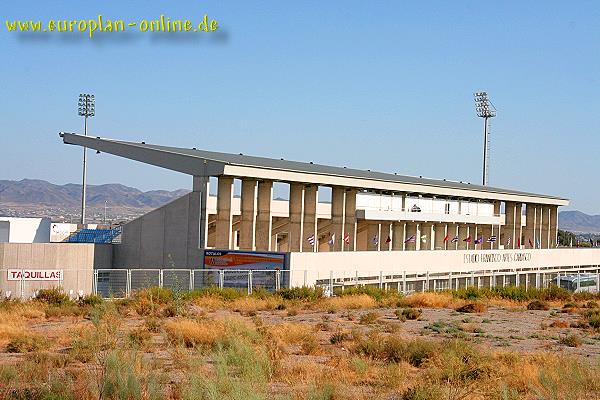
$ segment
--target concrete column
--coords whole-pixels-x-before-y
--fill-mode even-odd
[[[403,246],[405,238],[404,237],[404,230],[405,224],[403,222],[396,221],[392,223],[392,250],[403,250]]]
[[[420,240],[417,230],[417,224],[413,222],[406,222],[405,229],[405,240],[408,240],[411,236],[415,235],[415,242],[411,243],[407,243],[404,245],[404,249],[407,250],[417,250],[417,244]]]
[[[341,251],[342,249],[341,243],[343,239],[344,231],[345,203],[345,198],[346,192],[344,187],[333,186],[332,189],[332,199],[331,212],[332,216],[331,221],[331,231],[332,235],[335,235],[335,242],[332,251]],[[369,237],[368,240],[372,240]]]
[[[208,219],[207,206],[209,195],[209,177],[199,176],[193,176],[193,192],[198,194],[198,202],[196,210],[191,210],[190,215],[193,216],[197,214],[197,219],[195,219],[198,225],[189,230],[193,234],[191,234],[195,239],[193,245],[189,243],[188,248],[204,249],[208,247]]]
[[[523,234],[525,243],[524,244],[526,247],[530,247],[529,243],[530,241],[534,248],[536,247],[535,227],[536,215],[536,208],[534,204],[528,203],[526,206],[526,223]]]
[[[221,176],[218,179],[217,215],[216,220],[216,230],[215,247],[221,249],[232,249],[232,210],[233,188],[233,177]]]
[[[472,237],[473,243],[473,248],[476,250],[481,249],[481,245],[477,244],[475,244],[475,242],[481,235],[480,229],[479,229],[478,225],[474,224],[472,230],[473,228],[473,239]]]
[[[518,238],[521,245],[522,246],[524,245],[523,241],[522,226],[522,203],[516,203],[515,208],[515,217],[516,215],[515,224],[515,233],[517,238]]]
[[[500,225],[499,223],[497,227],[492,226],[492,235],[495,235],[497,239],[495,243],[490,243],[490,249],[498,248],[501,239],[500,238]],[[494,201],[494,216],[500,216],[501,212],[501,202],[499,201]]]
[[[289,252],[299,252],[304,241],[303,229],[304,203],[304,184],[294,182],[289,185],[290,189],[289,194],[289,213],[288,234]]]
[[[516,203],[512,202],[505,202],[505,224],[504,235],[502,243],[506,248],[511,249],[515,249],[517,245],[516,219],[517,210]],[[510,237],[510,243],[507,247],[507,242]]]
[[[367,231],[367,250],[370,251],[377,251],[379,247],[374,241],[374,237],[378,237],[379,233],[379,228],[380,224],[378,222],[370,221],[368,222]]]
[[[550,206],[550,235],[549,248],[555,248],[558,240],[558,206]]]
[[[272,244],[271,235],[272,237],[272,222],[271,205],[273,194],[273,181],[259,181],[258,183],[256,227],[255,242],[256,251],[271,251],[275,248]]]
[[[545,249],[549,248],[550,234],[550,221],[551,209],[547,206],[542,206],[542,216],[543,222],[541,232],[541,248]]]
[[[429,230],[430,230],[429,237],[429,250],[434,250],[435,248],[435,239],[436,235],[435,228],[435,224],[432,223]]]
[[[543,239],[542,241],[543,235],[543,227],[546,219],[544,213],[544,208],[542,205],[538,205],[537,208],[537,226],[536,224],[537,239],[539,239],[540,244],[543,249]]]
[[[439,249],[443,250],[445,248],[445,244],[444,239],[446,234],[446,225],[444,224],[435,224],[434,244],[433,249],[437,250]]]
[[[307,185],[304,189],[304,202],[303,233],[301,245],[301,251],[309,252],[318,251],[317,236],[317,220],[316,211],[318,200],[318,185]],[[314,234],[315,239],[315,245],[311,246],[307,239]]]
[[[353,188],[346,190],[345,196],[344,229],[344,235],[348,234],[350,243],[349,244],[341,243],[343,247],[344,251],[355,251],[356,229],[356,198],[358,190]],[[344,239],[340,236],[340,240]]]
[[[256,248],[255,242],[256,222],[257,198],[257,181],[252,179],[242,179],[241,196],[241,208],[240,231],[239,246],[240,250],[255,250]]]

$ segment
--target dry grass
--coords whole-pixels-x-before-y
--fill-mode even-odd
[[[405,322],[400,333],[387,328],[389,317],[400,306],[447,308],[451,311],[425,310],[426,320],[433,314],[455,314],[452,309],[468,304],[470,300],[454,299],[447,293],[417,293],[404,298],[390,310],[380,309],[385,303],[364,292],[325,299],[285,299],[278,297],[223,297],[210,293],[184,300],[182,317],[166,318],[160,311],[144,309],[148,295],[141,295],[132,301],[108,302],[91,310],[88,316],[57,316],[45,327],[35,326],[37,317],[43,321],[47,305],[16,305],[10,310],[0,307],[0,328],[4,327],[5,337],[20,337],[33,327],[43,335],[13,341],[10,348],[24,353],[3,356],[19,363],[0,363],[0,399],[8,397],[8,389],[12,398],[69,398],[204,399],[211,398],[295,400],[336,399],[478,399],[593,398],[600,390],[600,369],[580,356],[576,359],[564,354],[586,352],[591,339],[582,344],[576,338],[588,337],[589,331],[575,338],[561,337],[561,354],[491,351],[490,339],[475,338],[482,328],[491,329],[497,325],[479,325],[480,317],[462,316],[461,334],[464,340],[452,339],[450,335],[420,336],[412,328],[420,322]],[[157,292],[152,294],[152,303],[171,308],[173,300]],[[595,307],[579,310],[586,321],[597,317]],[[98,393],[98,384],[109,384],[114,391],[103,396]],[[418,308],[407,308],[404,318],[418,318]],[[525,318],[547,319],[547,313],[521,314]],[[290,310],[302,310],[299,316],[290,320],[285,314]],[[46,351],[35,350],[49,339],[52,346]],[[477,304],[490,305],[495,299],[481,299]],[[557,319],[551,326],[562,327],[566,324]],[[524,310],[527,303],[510,301]],[[583,347],[579,350],[567,348],[578,343]],[[336,315],[326,315],[331,310],[344,312]],[[136,308],[147,316],[139,317]],[[272,311],[253,316],[258,311]],[[389,326],[401,327],[397,321]]]
[[[365,294],[358,295],[355,295],[338,297],[334,297],[318,300],[311,308],[318,310],[330,312],[337,312],[341,310],[348,310],[363,309],[376,308],[377,304],[376,300]]]
[[[230,303],[229,308],[237,312],[239,312],[245,315],[253,314],[259,311],[270,311],[275,309],[280,303],[278,299],[274,297],[270,297],[265,299],[256,298],[252,297],[244,297],[235,300]]]
[[[450,293],[444,292],[423,292],[421,293],[415,293],[405,297],[400,302],[402,307],[410,307],[417,308],[421,307],[426,308],[450,308],[456,302]]]
[[[212,348],[226,335],[224,321],[216,320],[202,320],[204,321],[185,319],[182,318],[169,321],[164,325],[164,329],[170,342],[175,343],[181,343],[187,347],[193,347]]]

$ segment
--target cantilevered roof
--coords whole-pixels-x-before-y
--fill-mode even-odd
[[[566,205],[570,202],[565,198],[451,181],[425,178],[331,166],[286,160],[192,149],[172,147],[79,135],[71,133],[60,133],[64,143],[82,146],[149,164],[196,176],[219,176],[224,175],[242,178],[246,177],[288,182],[301,182],[325,185],[336,185],[362,189],[398,191],[445,196],[559,205]]]

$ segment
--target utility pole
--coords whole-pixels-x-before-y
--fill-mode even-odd
[[[482,182],[483,186],[488,186],[489,157],[489,119],[496,116],[496,110],[495,108],[489,99],[487,92],[476,92],[474,94],[477,116],[484,119],[484,134],[483,157],[483,163]]]
[[[87,136],[87,119],[93,117],[95,114],[95,99],[93,94],[80,94],[78,104],[78,115],[84,117],[84,135]],[[82,190],[81,222],[82,226],[85,224],[86,208],[86,188],[87,162],[87,148],[83,147],[83,167]]]

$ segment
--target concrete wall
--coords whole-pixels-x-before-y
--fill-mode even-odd
[[[332,270],[335,278],[355,276],[357,270],[362,276],[367,272],[373,272],[377,274],[381,271],[401,274],[405,271],[411,273],[460,272],[486,270],[502,270],[519,268],[532,269],[554,267],[587,266],[600,266],[600,249],[556,249],[486,250],[430,251],[409,252],[387,251],[376,252],[370,251],[344,252],[302,253],[290,253],[290,269],[299,273],[292,273],[292,279],[304,279],[303,271],[307,271],[308,284],[312,285],[318,279],[328,279]],[[303,284],[299,281],[291,284]]]
[[[22,218],[0,217],[0,222],[2,222],[2,226],[0,229],[0,243],[4,242],[13,243],[46,243],[50,242],[50,219],[46,218]]]
[[[11,243],[0,243],[0,290],[4,293],[10,290],[14,296],[19,296],[22,289],[25,296],[30,297],[36,289],[47,287],[52,287],[61,285],[68,293],[71,289],[75,294],[79,289],[89,294],[92,290],[93,272],[94,268],[112,268],[112,245],[77,244],[57,243],[31,243],[27,244]],[[8,281],[8,272],[11,269],[52,270],[63,270],[63,281]]]
[[[122,243],[114,246],[114,268],[197,268],[201,260],[201,254],[198,244],[199,209],[200,193],[192,192],[130,222],[123,226]]]

